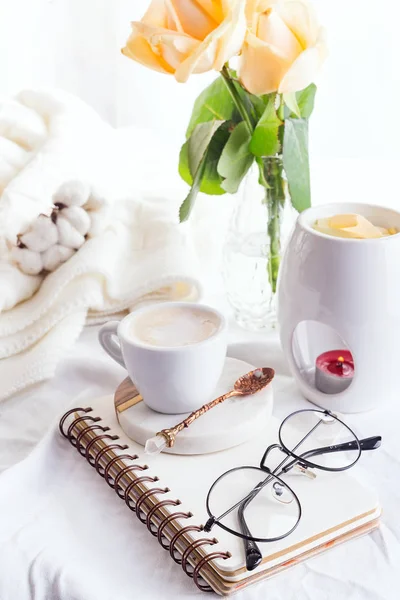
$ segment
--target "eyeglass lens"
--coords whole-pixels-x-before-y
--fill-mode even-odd
[[[243,536],[243,532],[240,522],[240,511],[243,511],[247,527],[253,539],[267,541],[284,537],[297,525],[300,515],[300,508],[297,500],[291,489],[282,481],[256,467],[243,467],[229,471],[223,475],[214,485],[209,495],[208,502],[208,507],[211,514],[218,516],[220,525],[235,535]],[[237,504],[234,510],[228,510]]]

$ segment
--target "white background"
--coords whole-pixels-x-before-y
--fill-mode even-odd
[[[175,153],[182,141],[194,98],[215,75],[194,76],[186,85],[179,84],[171,77],[148,70],[121,55],[119,51],[129,33],[129,21],[141,18],[150,0],[0,0],[0,77],[2,94],[12,94],[25,87],[57,86],[75,93],[90,104],[106,119],[118,128],[133,125],[152,127],[170,136]],[[319,88],[316,106],[311,125],[311,151],[313,171],[313,201],[350,200],[375,201],[382,204],[398,204],[395,180],[400,163],[399,126],[400,68],[399,4],[394,0],[314,0],[321,20],[328,30],[330,55],[318,82]]]

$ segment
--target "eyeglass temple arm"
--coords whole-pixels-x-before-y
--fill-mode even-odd
[[[331,446],[328,446],[312,450],[310,450],[299,455],[299,457],[305,459],[323,454],[326,454],[343,451],[354,450],[358,450],[358,444],[356,440],[351,442],[347,442]],[[380,447],[382,438],[381,436],[374,436],[360,440],[359,441],[359,445],[362,451],[374,450]],[[288,472],[299,460],[294,460],[281,470],[284,472]]]
[[[246,568],[249,572],[253,570],[262,562],[262,554],[256,542],[255,541],[243,539],[245,552]],[[247,525],[244,515],[244,511],[248,505],[260,491],[260,489],[257,485],[253,493],[239,506],[238,512],[238,516],[241,530],[243,534],[252,537],[252,535]]]

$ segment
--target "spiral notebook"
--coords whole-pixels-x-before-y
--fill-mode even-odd
[[[228,595],[253,583],[276,574],[335,545],[369,532],[379,525],[380,509],[377,496],[346,473],[319,473],[315,480],[296,476],[295,489],[302,503],[303,515],[298,527],[291,535],[279,541],[260,545],[264,560],[254,572],[246,571],[242,540],[217,527],[209,535],[201,530],[208,517],[205,506],[206,495],[213,481],[226,470],[239,465],[256,465],[267,444],[275,442],[278,423],[272,418],[265,426],[265,432],[252,441],[222,452],[207,455],[187,456],[164,454],[154,457],[145,456],[143,447],[128,439],[119,426],[115,415],[113,397],[106,397],[96,401],[94,408],[76,408],[67,412],[60,421],[60,431],[135,514],[171,557],[193,580],[199,589]]]

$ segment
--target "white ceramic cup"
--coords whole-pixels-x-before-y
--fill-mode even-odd
[[[219,311],[204,305],[176,302],[147,306],[137,310],[120,321],[113,321],[106,324],[99,330],[99,341],[103,348],[113,359],[126,368],[130,377],[142,396],[145,403],[152,409],[160,413],[173,414],[187,413],[197,409],[213,398],[213,394],[224,367],[227,347],[227,326],[225,318]],[[205,340],[191,344],[175,347],[156,346],[147,344],[134,336],[129,331],[131,325],[138,316],[154,311],[158,312],[164,308],[178,307],[190,309],[197,308],[209,313],[217,319],[218,325],[217,331]]]

